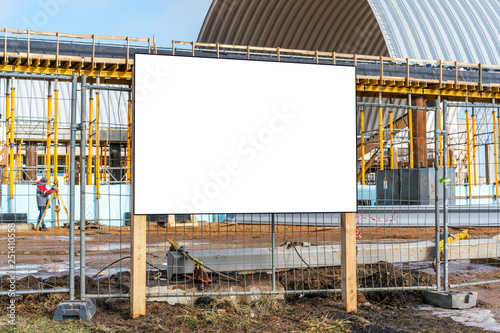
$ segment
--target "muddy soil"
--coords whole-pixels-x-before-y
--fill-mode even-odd
[[[166,239],[172,239],[186,245],[187,250],[247,248],[269,247],[271,243],[271,228],[266,225],[242,225],[231,223],[211,223],[202,227],[185,227],[165,228],[153,224],[148,226],[147,241],[151,264],[163,264],[170,245]],[[54,273],[67,274],[68,270],[69,244],[69,230],[65,228],[51,228],[45,232],[30,230],[17,230],[16,235],[16,263],[19,276],[27,276],[35,273],[48,277]],[[101,229],[90,229],[86,231],[85,241],[87,274],[91,276],[114,261],[130,255],[130,227],[105,227]],[[276,226],[276,241],[278,245],[287,242],[307,242],[313,245],[340,244],[340,228],[327,226]],[[402,228],[396,227],[361,227],[362,238],[357,243],[384,242],[404,242],[420,240],[432,240],[434,236],[434,228]],[[8,243],[7,230],[0,230],[0,276],[7,264]],[[491,237],[500,233],[499,228],[469,228],[470,237],[482,238]],[[75,249],[78,262],[80,251],[80,232],[76,229]],[[119,261],[116,267],[129,267],[129,260]],[[117,272],[119,268],[102,273],[111,275]],[[458,232],[460,229],[452,229],[451,232]]]
[[[465,326],[448,318],[439,318],[426,311],[413,310],[407,307],[420,300],[417,294],[406,297],[403,305],[391,305],[388,297],[380,302],[365,295],[371,304],[360,305],[357,313],[346,313],[337,295],[328,295],[321,297],[289,297],[284,300],[276,300],[272,298],[264,298],[248,303],[236,303],[227,298],[217,299],[200,299],[193,305],[170,305],[165,303],[149,302],[147,306],[147,316],[132,320],[129,316],[129,301],[122,299],[106,299],[97,301],[97,313],[89,323],[81,322],[82,328],[92,332],[265,332],[474,332],[485,332],[481,329]],[[57,304],[68,295],[31,295],[19,297],[17,308],[17,315],[37,320],[42,317],[51,318]],[[5,307],[7,299],[0,299],[0,316],[4,316]],[[4,327],[6,333],[11,331]]]

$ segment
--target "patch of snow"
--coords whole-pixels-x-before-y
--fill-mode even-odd
[[[500,332],[500,324],[497,323],[491,310],[474,308],[468,309],[445,309],[436,307],[429,305],[422,305],[420,306],[409,307],[416,310],[423,310],[432,311],[433,314],[440,318],[444,317],[448,317],[455,321],[463,324],[467,326],[476,327],[495,332]]]

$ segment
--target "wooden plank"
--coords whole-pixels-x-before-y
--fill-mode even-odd
[[[343,308],[348,312],[357,312],[357,290],[356,267],[356,220],[355,213],[341,213],[341,262],[342,298]]]
[[[131,284],[130,297],[131,301],[130,306],[130,315],[132,319],[142,316],[146,314],[146,232],[147,230],[146,215],[132,215],[131,224]]]

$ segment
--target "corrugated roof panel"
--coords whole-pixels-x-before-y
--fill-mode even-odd
[[[380,27],[390,53],[391,57],[407,57],[421,59],[437,59],[473,63],[500,64],[500,2],[496,0],[452,0],[448,1],[438,0],[368,0]]]

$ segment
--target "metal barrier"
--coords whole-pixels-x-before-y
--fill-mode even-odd
[[[359,120],[358,153],[358,201],[357,282],[359,291],[443,289],[483,283],[500,282],[496,277],[500,220],[498,173],[500,116],[497,105],[439,101],[428,107],[424,98],[410,95],[390,98],[360,96],[358,103]],[[70,297],[93,298],[128,297],[130,290],[130,232],[131,184],[131,87],[102,85],[97,81],[88,84],[86,76],[72,76],[70,84],[61,84],[70,77],[49,75],[36,76],[48,87],[43,103],[47,107],[42,116],[18,115],[16,103],[36,99],[13,89],[15,81],[31,81],[35,75],[0,75],[1,89],[0,109],[5,110],[6,153],[0,214],[26,214],[26,223],[35,223],[38,212],[34,207],[36,193],[33,182],[42,174],[59,181],[65,202],[69,203],[68,229],[52,229],[48,232],[16,231],[16,275],[23,278],[32,275],[17,293],[70,292]],[[149,216],[147,238],[147,299],[189,302],[195,297],[206,296],[250,297],[263,294],[304,294],[341,291],[341,224],[339,214],[220,214],[189,216]],[[2,276],[0,294],[9,294],[9,288],[4,279],[9,273],[9,237],[0,229],[1,264]],[[55,105],[64,105],[71,111],[71,119],[60,119]],[[64,99],[58,96],[62,86],[69,92]],[[151,165],[151,172],[162,173],[157,166]],[[119,114],[118,120],[111,120],[110,114]],[[46,220],[55,220],[55,211]],[[75,234],[77,227],[80,231],[79,239]],[[79,255],[79,268],[74,265]],[[30,109],[27,102],[21,109]],[[81,118],[76,120],[78,109]]]

